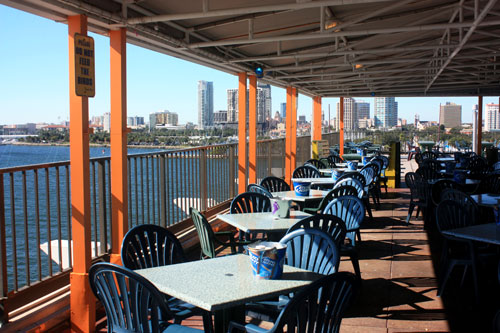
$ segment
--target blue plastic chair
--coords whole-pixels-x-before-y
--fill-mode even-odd
[[[273,198],[273,195],[264,187],[260,185],[256,184],[248,184],[247,187],[247,192],[253,192],[262,194],[270,198]]]
[[[128,268],[133,270],[167,265],[184,262],[185,258],[181,244],[174,234],[165,228],[157,225],[150,224],[147,224],[134,227],[127,232],[122,242],[121,249],[121,257],[123,265]]]
[[[287,230],[287,234],[302,228],[306,229],[311,228],[320,229],[330,235],[340,250],[340,256],[349,256],[358,279],[361,279],[361,274],[360,269],[358,251],[354,245],[345,243],[345,241],[347,230],[345,223],[340,217],[328,214],[317,214],[300,220]]]
[[[297,167],[292,174],[292,178],[320,178],[320,173],[318,169],[312,165],[305,165]]]
[[[285,264],[317,273],[327,275],[337,272],[340,260],[340,255],[338,247],[331,235],[319,229],[311,229],[299,229],[285,235],[279,242],[287,246]],[[247,316],[266,321],[274,321],[277,317],[282,308],[286,306],[290,299],[288,295],[281,295],[278,300],[265,301],[254,303],[250,303],[246,305],[246,312]]]
[[[108,332],[132,333],[139,332],[149,333],[166,332],[202,332],[199,330],[167,322],[175,316],[167,304],[163,294],[148,280],[131,270],[124,267],[108,263],[96,263],[89,269],[89,283],[94,294],[101,302],[104,307],[107,319]],[[212,331],[210,324],[204,323],[205,330]]]
[[[261,181],[260,185],[267,189],[269,192],[273,192],[290,191],[290,186],[282,179],[277,177],[271,176],[265,178]]]
[[[263,212],[271,212],[271,205],[269,197],[260,193],[252,192],[245,192],[236,196],[232,201],[230,205],[230,214],[240,213]]]
[[[335,183],[334,189],[344,186],[350,186],[354,187],[357,191],[357,197],[361,199],[363,198],[364,194],[363,184],[359,181],[355,179],[349,177],[343,178],[345,179],[340,180]]]
[[[185,256],[181,244],[174,234],[165,228],[157,225],[148,224],[137,226],[129,230],[122,241],[121,254],[122,262],[125,267],[132,270],[149,268],[185,262]],[[193,305],[172,297],[167,297],[168,306],[174,315],[174,322],[179,325],[183,320],[196,315],[209,316],[211,314]]]
[[[356,247],[356,234],[360,241],[360,227],[364,217],[364,207],[362,202],[359,198],[352,196],[344,196],[332,200],[323,211],[323,214],[329,214],[334,215],[340,218],[344,221],[346,225],[347,233],[346,237],[350,240],[352,245]]]
[[[286,325],[288,332],[314,332],[335,333],[339,331],[343,315],[350,304],[354,294],[358,288],[358,282],[353,274],[345,272],[338,272],[324,277],[312,283],[295,294],[280,313],[272,328],[268,330],[257,326],[253,324],[243,324],[230,321],[229,332],[233,332],[233,328],[244,332],[259,333],[266,333],[283,332]]]

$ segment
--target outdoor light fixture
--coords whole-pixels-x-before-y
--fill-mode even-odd
[[[262,67],[261,66],[257,66],[254,71],[255,71],[255,73],[257,77],[258,78],[262,78],[264,75],[264,71]]]

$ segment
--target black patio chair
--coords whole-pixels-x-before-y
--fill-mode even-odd
[[[441,178],[440,174],[433,169],[430,168],[425,166],[420,166],[416,171],[416,173],[420,175],[421,177],[427,181]]]
[[[334,241],[337,245],[340,251],[340,256],[348,256],[352,263],[355,272],[358,279],[361,279],[358,251],[356,247],[350,243],[345,241],[347,230],[345,223],[342,219],[337,216],[326,214],[316,214],[316,215],[305,218],[296,223],[286,231],[289,233],[301,228],[315,228],[320,229],[331,235]]]
[[[247,187],[247,192],[253,192],[262,194],[270,198],[273,198],[272,194],[264,187],[260,185],[256,184],[248,184]]]
[[[311,165],[305,165],[298,167],[294,170],[292,174],[292,178],[320,178],[320,174],[319,170],[315,167]]]
[[[441,275],[440,273],[441,282],[439,286],[437,295],[441,296],[453,269],[457,265],[463,265],[465,266],[462,278],[462,286],[467,270],[467,266],[471,268],[473,277],[474,289],[477,301],[479,302],[479,291],[476,265],[476,256],[474,246],[472,241],[443,234],[443,231],[474,225],[479,214],[475,206],[471,205],[463,205],[458,202],[450,200],[445,200],[440,203],[436,210],[436,214],[437,228],[443,238],[443,248],[440,267],[441,267]]]
[[[469,172],[468,178],[473,179],[478,179],[480,180],[486,177],[489,171],[488,163],[487,163],[486,159],[480,156],[475,156],[471,158],[467,168]]]
[[[318,169],[322,169],[327,168],[327,164],[326,166],[321,160],[315,159],[311,159],[307,161],[303,164],[305,165],[309,164],[312,165]]]
[[[428,187],[425,181],[420,174],[413,172],[408,172],[405,176],[405,182],[410,190],[410,201],[408,213],[406,221],[408,225],[409,224],[414,208],[417,207],[417,212],[416,216],[418,219],[418,216],[421,209],[423,211],[424,219],[425,220],[428,209],[428,197],[429,199],[428,191]]]
[[[423,160],[428,159],[436,159],[438,156],[435,152],[431,151],[425,151],[421,153],[422,155]]]
[[[476,201],[468,194],[460,190],[451,188],[446,188],[448,189],[444,189],[441,193],[441,201],[447,200],[451,200],[457,202],[462,205],[471,205],[476,207],[475,210],[479,211],[479,207],[477,205]]]
[[[330,154],[327,158],[331,161],[336,164],[340,163],[344,163],[344,160],[338,155],[334,154]]]
[[[264,212],[271,212],[271,207],[270,198],[263,194],[255,192],[245,192],[236,196],[232,201],[230,205],[230,213],[233,214],[241,213]]]
[[[100,301],[104,308],[106,315],[108,332],[121,332],[125,333],[140,332],[148,333],[171,332],[202,332],[199,330],[167,322],[176,316],[168,306],[163,294],[150,282],[142,276],[127,268],[113,264],[101,262],[93,265],[89,271],[89,283],[94,294]],[[211,317],[204,315],[204,325],[205,331],[212,331]]]
[[[437,206],[441,201],[441,196],[442,192],[446,189],[453,189],[463,191],[463,186],[453,180],[449,179],[441,179],[432,184],[431,189],[431,199],[434,205]]]
[[[239,331],[257,333],[255,332],[266,333],[283,332],[286,325],[286,332],[316,332],[335,333],[339,331],[342,318],[352,299],[358,288],[358,282],[353,274],[345,272],[340,272],[323,277],[297,292],[287,304],[279,313],[276,321],[271,329],[267,330],[261,328],[253,324],[246,324],[230,322],[229,328],[229,332]]]
[[[320,158],[319,160],[328,168],[335,168],[337,167],[336,164],[333,160],[334,159],[326,158]]]
[[[290,191],[290,186],[283,179],[276,177],[272,176],[268,176],[261,181],[260,185],[262,186],[270,192]]]
[[[474,192],[475,194],[484,193],[489,193],[500,194],[500,173],[493,173],[484,177],[480,182],[480,183]]]

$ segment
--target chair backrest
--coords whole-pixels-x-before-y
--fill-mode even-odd
[[[280,241],[280,243],[287,245],[285,263],[287,265],[326,275],[337,272],[340,260],[340,255],[338,246],[334,241],[331,235],[319,229],[298,229],[284,236]]]
[[[324,158],[320,158],[319,160],[328,168],[336,168],[336,165],[334,161],[332,160],[334,159]]]
[[[439,173],[435,170],[425,166],[422,166],[418,168],[416,172],[426,180],[431,180],[440,178],[440,177]]]
[[[462,186],[456,182],[450,179],[441,179],[434,183],[431,187],[431,198],[435,206],[436,205],[441,201],[441,194],[444,189],[453,189],[462,190]]]
[[[343,244],[346,236],[347,230],[344,221],[340,218],[336,216],[327,214],[316,214],[305,218],[299,221],[292,226],[287,230],[287,234],[302,228],[306,229],[311,228],[319,229],[327,233],[331,236],[339,248]]]
[[[346,172],[339,177],[337,181],[338,182],[344,179],[349,178],[358,180],[361,184],[363,188],[367,185],[365,176],[361,174],[361,173],[357,171],[358,172]]]
[[[413,172],[409,172],[405,174],[405,182],[407,186],[410,190],[411,198],[416,199],[426,200],[427,196],[426,198],[425,182],[420,174]]]
[[[356,278],[352,273],[344,272],[334,274],[323,277],[297,292],[294,296],[281,312],[273,327],[268,332],[283,332],[286,325],[286,332],[314,332],[335,333],[339,331],[343,315],[351,303],[352,298],[358,288],[359,283]]]
[[[327,158],[332,161],[334,161],[332,162],[336,164],[338,163],[342,163],[345,161],[338,155],[334,154],[330,154]]]
[[[330,191],[331,195],[332,193],[332,198],[336,198],[348,195],[354,196],[358,197],[358,190],[353,186],[352,186],[344,183]]]
[[[312,165],[318,169],[323,169],[327,167],[321,160],[315,159],[310,159],[304,163],[304,165],[308,164]]]
[[[424,160],[427,159],[435,159],[437,158],[437,154],[435,152],[431,151],[426,151],[422,152],[422,157]]]
[[[450,200],[444,200],[437,206],[436,211],[436,216],[437,226],[440,233],[443,231],[458,228],[464,227],[476,224],[477,216],[478,218],[479,213],[476,206],[471,205],[463,205],[458,202]],[[450,238],[447,235],[442,235],[446,238]]]
[[[415,160],[419,166],[422,164],[423,160],[422,153],[418,152],[419,153],[415,154]]]
[[[488,164],[486,159],[481,156],[476,156],[472,157],[467,168],[469,171],[469,178],[476,179],[482,179],[488,174],[489,170]]]
[[[438,161],[437,160],[428,158],[429,159],[424,159],[422,166],[429,168],[437,172],[439,172],[442,168],[441,163]]]
[[[482,179],[478,187],[475,192],[476,193],[493,193],[500,194],[500,174],[498,173],[494,173],[486,176]]]
[[[319,170],[315,167],[311,165],[302,165],[304,166],[300,166],[293,171],[292,178],[320,178],[320,174]]]
[[[383,168],[385,171],[389,165],[389,159],[388,157],[384,155],[381,155],[377,157],[383,161]]]
[[[160,322],[173,317],[164,297],[153,284],[143,277],[131,270],[124,267],[108,263],[96,263],[89,269],[89,280],[92,291],[101,302],[104,307],[107,319],[108,332],[161,332]]]
[[[215,235],[210,225],[206,219],[199,211],[194,208],[190,208],[190,214],[196,229],[199,238],[201,250],[201,257],[216,258],[215,243]]]
[[[269,196],[254,192],[245,192],[236,196],[232,201],[230,205],[230,214],[240,213],[263,212],[271,212],[271,204]]]
[[[268,176],[261,181],[260,185],[267,189],[269,192],[273,192],[290,191],[290,186],[283,179],[276,177],[272,176]]]
[[[460,190],[451,188],[445,188],[441,193],[441,201],[448,200],[450,200],[458,202],[462,205],[471,205],[475,206],[477,210],[479,209],[476,202],[472,198],[471,196],[464,192]]]
[[[253,192],[262,194],[270,198],[273,198],[272,194],[264,187],[260,185],[256,184],[248,184],[247,187],[247,191],[249,192]]]
[[[122,242],[121,251],[121,257],[123,265],[128,268],[133,270],[167,265],[184,262],[185,259],[182,247],[175,235],[165,228],[157,225],[149,224],[135,226],[127,232]]]
[[[362,183],[359,180],[351,178],[345,178],[335,183],[334,189],[348,185],[354,187],[357,191],[357,197],[361,199],[363,198],[364,194],[364,187]]]
[[[350,239],[352,245],[355,245],[355,234],[359,229],[362,222],[364,218],[364,206],[362,202],[359,198],[352,196],[344,196],[332,200],[323,211],[323,214],[329,214],[334,215],[342,219],[346,225],[347,233],[346,237]]]
[[[376,172],[375,168],[371,167],[373,166],[369,164],[368,163],[365,167],[364,166],[360,172],[365,178],[365,181],[367,185],[369,185],[373,182]]]

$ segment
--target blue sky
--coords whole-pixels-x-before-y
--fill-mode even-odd
[[[0,5],[0,74],[0,124],[17,124],[29,122],[57,122],[69,119],[68,74],[68,45],[66,25]],[[214,82],[214,110],[227,109],[226,89],[237,88],[237,77],[215,70],[134,46],[127,45],[127,91],[128,115],[147,117],[149,113],[165,109],[178,113],[180,123],[197,122],[197,81],[202,80]],[[399,117],[413,122],[415,113],[419,114],[421,120],[438,120],[439,104],[449,101],[462,105],[462,122],[471,122],[471,110],[473,105],[477,103],[477,98],[462,97],[427,98],[396,98],[399,108]],[[94,34],[90,34],[95,40],[96,97],[89,99],[89,117],[99,115],[109,111],[109,41],[107,37]],[[298,114],[311,119],[312,99],[303,95],[299,95]],[[285,89],[272,87],[272,114],[279,109],[279,104],[285,101]],[[332,117],[334,117],[338,98],[323,98],[323,109],[327,115],[329,103]],[[498,97],[485,97],[484,103],[498,103]],[[371,115],[373,118],[373,97],[361,98],[371,103]]]

